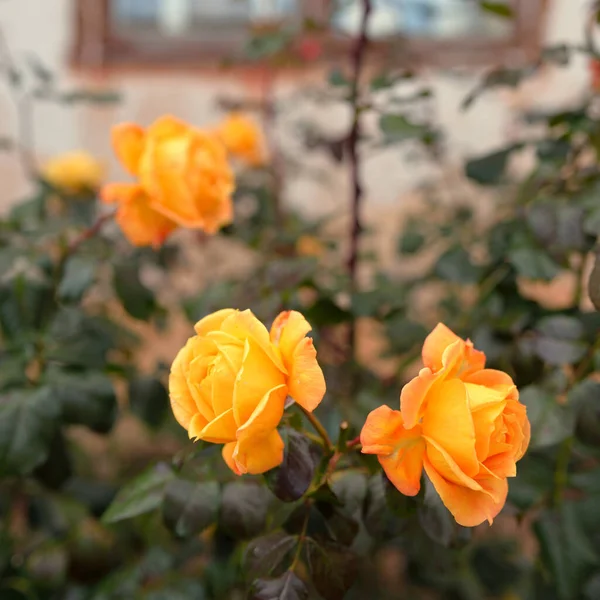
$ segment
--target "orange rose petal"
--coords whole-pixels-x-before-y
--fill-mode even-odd
[[[233,459],[241,472],[255,475],[264,473],[278,466],[282,463],[284,454],[284,443],[278,431],[273,429],[267,436],[256,438],[252,437],[247,439],[239,441],[233,454]]]
[[[468,476],[473,476],[478,472],[479,463],[475,449],[475,431],[468,400],[466,386],[459,380],[451,379],[432,387],[427,399],[427,410],[422,423],[423,435],[433,440],[446,451],[450,454],[461,470]]]
[[[273,343],[278,345],[287,364],[291,364],[294,352],[297,346],[305,337],[310,332],[312,328],[303,315],[296,311],[285,311],[280,313],[273,323],[270,332],[270,338]]]
[[[233,458],[233,454],[237,446],[237,442],[232,442],[224,445],[222,451],[222,456],[225,462],[230,469],[238,476],[243,474],[239,469],[236,462]]]
[[[188,428],[191,420],[197,412],[197,408],[187,382],[185,369],[187,368],[189,353],[189,348],[185,345],[177,355],[172,365],[169,378],[169,391],[171,407],[175,418],[182,427]]]
[[[115,126],[112,130],[112,144],[115,152],[119,160],[127,171],[134,176],[138,174],[140,160],[145,146],[146,136],[144,129],[136,124],[127,123]]]
[[[204,230],[209,234],[214,234],[222,228],[232,223],[233,221],[233,204],[230,196],[228,196],[219,203],[218,209],[209,214],[204,214]]]
[[[464,473],[460,467],[448,452],[434,440],[425,437],[427,458],[433,468],[435,468],[442,477],[450,482],[475,490],[482,491],[481,485],[473,478]],[[477,471],[479,473],[479,463]]]
[[[283,415],[285,401],[287,397],[287,387],[284,385],[280,385],[265,393],[265,394],[248,420],[242,426],[238,428],[237,434],[238,440],[242,440],[252,437],[264,437],[277,427]]]
[[[236,421],[240,426],[247,422],[267,393],[275,387],[285,386],[285,377],[265,354],[257,344],[250,340],[246,340],[242,365],[235,380],[233,395],[233,408]]]
[[[399,437],[406,433],[402,415],[399,411],[393,410],[386,405],[382,405],[369,413],[360,435],[360,440],[362,447],[362,453],[386,455],[393,453]]]
[[[147,128],[147,134],[149,138],[161,139],[167,137],[178,136],[184,134],[189,130],[189,126],[185,122],[169,114],[158,119],[151,125]]]
[[[498,477],[512,477],[516,476],[516,468],[515,459],[511,452],[501,453],[488,458],[483,462],[484,466]]]
[[[228,443],[236,440],[236,434],[237,426],[233,414],[233,409],[229,409],[218,416],[207,424],[200,433],[198,437],[207,442],[220,444],[223,443]]]
[[[301,406],[307,411],[311,412],[321,403],[326,391],[326,384],[322,370],[317,361],[316,357],[317,353],[311,338],[304,338],[296,347],[291,364],[288,381],[288,388],[290,396]]]
[[[417,424],[421,416],[421,409],[424,402],[425,398],[431,387],[438,379],[438,375],[433,373],[428,367],[420,370],[418,376],[414,378],[403,387],[400,396],[400,402],[401,410],[406,428],[410,429]]]
[[[434,372],[442,368],[442,359],[444,352],[448,346],[461,339],[445,325],[443,323],[439,323],[427,337],[424,342],[422,352],[423,364]]]
[[[490,441],[492,433],[494,432],[496,419],[502,414],[506,405],[506,401],[502,401],[491,404],[488,404],[473,412],[472,415],[476,439],[475,447],[477,456],[479,461],[484,461],[489,455]]]
[[[501,371],[490,369],[484,369],[470,374],[462,379],[466,382],[486,387],[493,388],[515,387],[513,380],[509,375]]]
[[[366,454],[377,454],[379,461],[387,476],[396,488],[402,493],[409,496],[413,496],[419,493],[425,447],[425,443],[421,436],[421,428],[417,426],[411,430],[405,430],[401,413],[383,405],[370,413],[361,432],[362,452]]]
[[[475,491],[450,482],[443,478],[426,458],[424,464],[426,472],[445,506],[452,514],[459,525],[470,527],[476,526],[487,520],[491,524],[502,509],[505,503],[508,490],[508,485],[506,479],[494,479],[489,482],[489,487],[494,489],[496,501],[488,491]]]
[[[212,408],[217,416],[232,407],[232,401],[234,390],[235,380],[242,362],[243,350],[241,346],[230,346],[225,351],[229,354],[229,358],[221,349],[220,354],[214,363],[211,373],[212,386],[211,395]],[[234,369],[234,363],[238,363],[239,367]]]
[[[222,331],[242,340],[249,338],[255,341],[282,373],[287,374],[287,371],[278,352],[271,342],[269,334],[266,328],[253,314],[250,310],[246,310],[232,314],[224,320],[221,326]]]
[[[196,323],[194,327],[197,334],[203,336],[211,332],[219,330],[222,324],[225,319],[238,311],[235,309],[222,309],[211,314],[205,317]]]
[[[133,183],[113,183],[104,185],[100,194],[100,198],[103,203],[108,204],[120,203],[129,200],[140,189],[138,185]]]
[[[199,437],[202,431],[206,426],[208,422],[200,413],[196,413],[189,423],[188,431],[188,435],[190,439],[197,440]]]

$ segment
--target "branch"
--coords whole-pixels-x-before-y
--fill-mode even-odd
[[[71,255],[75,253],[84,242],[92,238],[99,233],[102,228],[106,223],[114,218],[116,211],[111,211],[98,217],[94,224],[79,234],[68,246],[63,257],[63,261]]]
[[[352,52],[352,72],[350,94],[350,102],[352,109],[352,125],[347,140],[350,163],[352,190],[350,244],[347,266],[350,279],[350,291],[352,295],[357,289],[357,274],[360,237],[362,232],[361,215],[361,206],[363,194],[360,171],[360,160],[358,148],[362,135],[362,127],[361,118],[362,108],[360,104],[360,84],[368,46],[368,37],[367,28],[372,6],[372,0],[362,0],[363,11],[359,34]],[[356,338],[356,325],[354,319],[351,320],[349,335],[349,359],[353,359],[355,354]]]

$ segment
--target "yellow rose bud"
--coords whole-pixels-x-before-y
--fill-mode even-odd
[[[279,465],[283,459],[284,444],[277,430],[288,394],[306,410],[311,411],[317,407],[325,394],[325,382],[311,338],[305,336],[312,328],[300,313],[293,311],[283,312],[278,316],[269,332],[250,310],[223,309],[202,319],[195,326],[196,335],[190,339],[174,360],[169,381],[169,389],[172,409],[176,419],[188,432],[190,438],[224,445],[222,454],[227,465],[238,475],[263,473]]]
[[[42,169],[42,174],[46,181],[56,188],[66,193],[73,194],[84,191],[95,190],[99,188],[104,176],[104,166],[86,151],[72,151],[53,158],[46,162]]]
[[[422,353],[424,368],[403,388],[400,398],[400,412],[383,405],[370,413],[361,433],[362,452],[375,454],[391,482],[405,495],[414,497],[419,491],[423,468],[448,509],[461,526],[475,526],[487,520],[491,523],[505,504],[508,490],[507,478],[516,476],[516,463],[524,455],[530,440],[530,426],[524,405],[520,403],[518,391],[510,376],[503,372],[485,368],[485,354],[474,349],[472,342],[461,339],[443,324],[439,324],[425,340]]]
[[[266,159],[266,144],[261,131],[255,122],[249,118],[239,113],[232,113],[226,118],[216,130],[217,135],[226,147],[228,153],[252,166],[259,166],[265,163]]]
[[[300,256],[315,257],[321,257],[325,251],[325,247],[321,241],[314,236],[308,235],[303,235],[298,238],[296,245],[297,252]]]
[[[232,195],[234,188],[234,180],[224,147],[215,135],[195,128],[170,116],[166,116],[159,119],[146,129],[134,124],[122,124],[113,129],[113,145],[118,158],[128,172],[138,178],[138,183],[147,195],[149,207],[180,226],[188,228],[201,229],[208,233],[214,233],[232,221]]]

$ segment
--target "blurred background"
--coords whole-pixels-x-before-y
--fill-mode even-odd
[[[346,131],[349,114],[342,106],[319,107],[319,102],[296,101],[293,93],[321,79],[333,66],[348,62],[343,47],[358,26],[359,2],[355,0],[3,0],[0,4],[0,21],[7,46],[17,59],[37,56],[68,86],[119,91],[122,102],[105,106],[76,106],[36,103],[33,121],[36,148],[41,158],[76,148],[85,148],[109,162],[111,177],[120,174],[111,156],[108,128],[122,120],[146,123],[167,112],[201,126],[211,122],[219,115],[219,96],[262,97],[266,70],[289,118],[277,133],[292,152],[300,153],[294,121],[311,119],[334,135]],[[383,151],[365,165],[368,204],[379,211],[402,210],[419,184],[441,180],[443,170],[458,166],[465,157],[484,153],[504,145],[520,133],[516,115],[530,107],[553,109],[575,103],[590,81],[586,57],[577,55],[567,68],[545,67],[517,90],[485,95],[467,113],[460,110],[461,101],[477,85],[483,71],[499,64],[522,64],[550,44],[583,42],[587,2],[583,0],[513,0],[515,19],[502,19],[482,10],[471,0],[377,0],[370,30],[380,60],[397,67],[403,65],[418,70],[415,89],[425,83],[435,91],[435,100],[427,105],[428,117],[444,130],[445,162],[422,160],[412,164],[405,148]],[[294,63],[266,67],[258,61],[247,62],[245,48],[253,30],[280,22],[301,28],[308,22],[323,24],[327,17],[327,28],[314,35],[304,30]],[[325,181],[291,174],[286,184],[285,201],[305,210],[332,212],[344,204],[346,175],[328,166]],[[0,201],[3,208],[22,195],[28,183],[12,154],[0,155],[0,173],[3,183]],[[15,104],[5,94],[0,94],[0,136],[13,136]]]

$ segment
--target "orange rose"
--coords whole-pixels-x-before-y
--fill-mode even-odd
[[[508,488],[506,478],[516,476],[516,463],[526,451],[530,437],[530,427],[525,408],[518,400],[518,392],[511,378],[505,373],[485,368],[485,354],[474,349],[471,342],[462,340],[444,325],[440,323],[425,340],[422,355],[425,366],[416,377],[403,388],[400,399],[401,410],[397,412],[384,405],[370,413],[361,433],[362,452],[376,455],[389,479],[401,493],[410,496],[418,494],[423,467],[444,503],[460,525],[475,526],[487,519],[491,523],[505,504]]]
[[[232,205],[231,196],[234,189],[234,180],[224,147],[215,135],[194,128],[170,116],[160,118],[146,130],[134,124],[123,124],[113,128],[113,143],[116,154],[127,171],[139,179],[139,184],[147,195],[149,207],[182,227],[200,229],[212,234],[232,220]]]
[[[325,380],[317,361],[312,339],[305,336],[312,328],[300,313],[293,311],[282,312],[274,322],[269,333],[262,323],[248,310],[242,312],[225,308],[202,319],[195,326],[196,336],[192,337],[178,354],[171,368],[169,387],[172,410],[177,421],[188,431],[189,437],[224,445],[222,455],[227,464],[235,474],[259,474],[274,468],[282,462],[284,445],[277,428],[283,414],[285,401],[289,395],[307,411],[312,411],[320,404],[325,392]]]
[[[119,203],[115,219],[127,239],[135,246],[146,246],[150,245],[156,248],[160,247],[171,232],[177,228],[177,224],[152,208],[149,198],[141,186],[137,184],[115,183],[104,187],[101,194],[102,200],[106,203]]]
[[[233,113],[228,116],[216,130],[217,136],[221,139],[227,150],[231,155],[240,159],[252,166],[258,166],[264,163],[266,159],[265,142],[261,131],[258,127],[255,122],[239,113]]]
[[[100,187],[104,174],[104,166],[90,154],[84,151],[73,151],[62,154],[47,161],[42,168],[42,174],[46,180],[56,188],[70,194],[75,194],[82,191],[91,190],[96,190]]]

